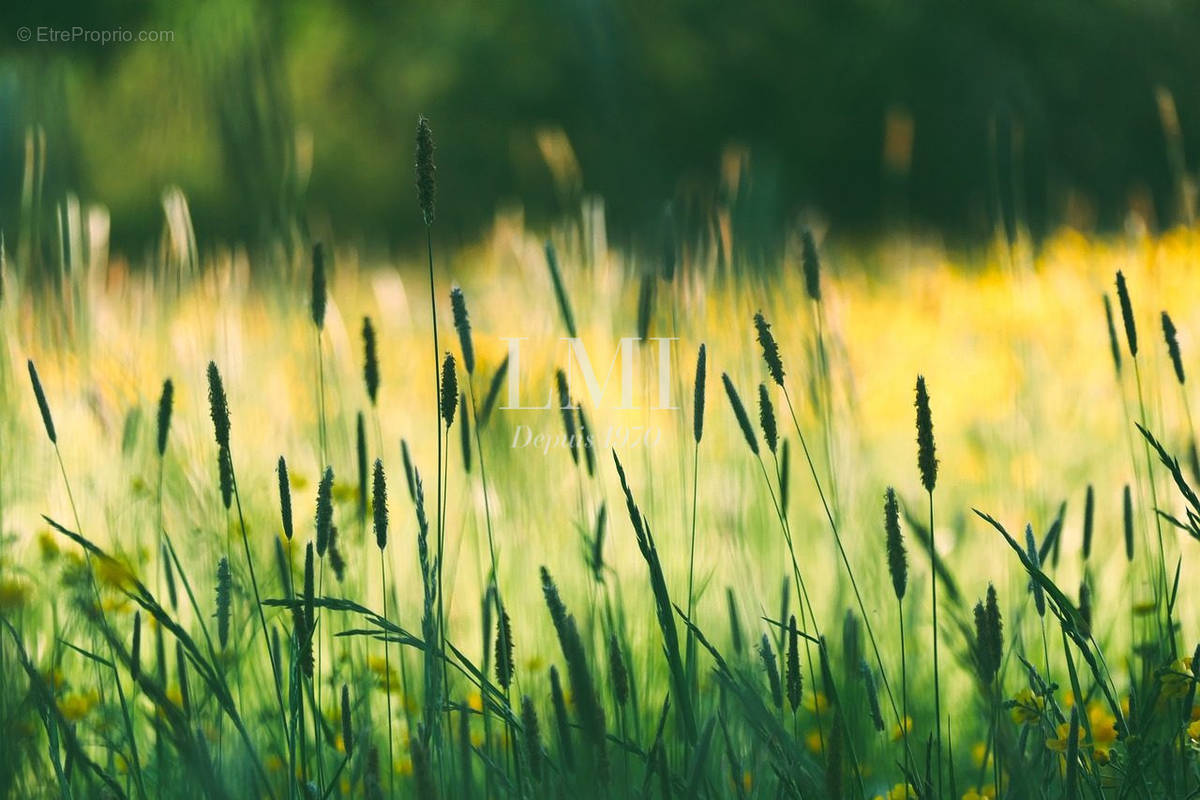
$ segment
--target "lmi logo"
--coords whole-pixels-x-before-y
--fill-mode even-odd
[[[640,341],[657,342],[654,376],[646,379],[656,384],[650,406],[651,410],[672,410],[680,408],[671,402],[671,344],[678,337],[648,337],[645,341],[633,336],[620,339],[616,352],[610,361],[602,383],[598,378],[587,349],[580,338],[563,337],[568,347],[566,372],[569,388],[575,385],[576,366],[588,393],[587,399],[593,407],[600,407],[609,391],[616,369],[620,400],[616,410],[631,410],[639,408],[634,401],[634,368],[635,344]],[[545,405],[522,406],[520,387],[521,381],[521,343],[529,337],[506,337],[501,340],[508,342],[508,356],[507,403],[500,407],[505,410],[550,410],[556,406],[554,387],[548,388]],[[570,404],[563,408],[575,408]]]

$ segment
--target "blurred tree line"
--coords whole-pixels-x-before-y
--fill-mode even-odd
[[[343,237],[403,246],[418,232],[411,168],[413,127],[418,112],[430,115],[438,141],[442,231],[467,238],[488,222],[498,206],[519,202],[534,225],[573,210],[584,193],[604,197],[610,234],[622,243],[657,237],[668,203],[681,224],[701,225],[711,209],[725,203],[744,236],[767,242],[805,210],[818,212],[842,232],[871,232],[896,223],[971,238],[1020,224],[1037,233],[1065,220],[1102,228],[1117,227],[1132,204],[1159,226],[1185,220],[1200,141],[1200,0],[749,0],[456,0],[393,2],[378,0],[213,0],[195,4],[100,0],[0,10],[0,228],[28,227],[70,192],[111,209],[113,244],[135,252],[161,232],[163,188],[181,187],[202,240],[260,241],[285,234],[302,239],[310,225]],[[14,33],[21,26],[174,31],[173,43],[20,43]]]

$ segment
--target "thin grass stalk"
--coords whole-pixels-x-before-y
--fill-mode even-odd
[[[883,661],[863,598],[840,536],[840,532],[827,500],[804,436],[799,424],[787,386],[780,384],[792,420],[824,512],[831,529],[842,562],[847,572],[876,660],[880,670],[880,677],[898,725],[904,726],[899,707],[895,700]],[[906,738],[906,752],[908,747]]]
[[[68,497],[77,531],[82,530],[79,514],[65,466],[51,414],[39,377],[31,359],[28,364],[31,382],[47,434],[52,445]],[[121,710],[123,722],[130,745],[134,774],[140,796],[145,798],[145,789],[142,779],[140,761],[131,716],[117,669],[117,660],[111,641],[105,636],[109,651],[111,668]],[[111,631],[96,580],[90,549],[84,548],[84,552],[89,580],[103,632]],[[103,683],[99,676],[99,667],[97,664],[97,678]]]
[[[418,120],[416,162],[415,166],[419,201],[425,226],[430,306],[433,341],[434,406],[437,455],[435,480],[436,488],[435,508],[437,515],[435,530],[437,549],[436,579],[438,611],[439,646],[444,675],[446,659],[442,590],[443,526],[442,478],[443,470],[443,429],[440,398],[442,394],[441,378],[440,345],[439,341],[431,228],[435,215],[434,201],[436,188],[433,138],[427,119],[422,115]]]
[[[1177,644],[1168,599],[1169,593],[1164,541],[1161,518],[1157,511],[1160,507],[1157,495],[1157,483],[1154,472],[1149,442],[1143,439],[1144,454],[1154,512],[1153,516],[1159,551],[1159,573],[1160,581],[1156,591],[1158,603],[1162,604],[1165,616],[1165,628],[1159,628],[1160,639],[1165,638],[1169,641],[1171,660],[1177,659]],[[1141,427],[1148,430],[1148,421],[1141,376],[1139,358],[1134,354],[1133,360]]]
[[[774,381],[781,388],[816,489],[854,593],[880,671],[880,675],[894,715],[898,724],[902,724],[899,708],[896,703],[882,658],[864,601],[841,538],[839,528],[817,473],[814,462],[802,431],[786,384],[780,353],[769,326],[760,313],[755,318],[755,325],[758,332],[758,340],[763,350],[763,357]]]
[[[694,445],[693,454],[691,513],[691,523],[688,570],[687,608],[688,620],[693,619],[694,601],[694,575],[697,514],[699,449],[702,438],[705,400],[706,368],[706,345],[701,344],[698,351],[697,364],[694,383],[693,430]],[[686,636],[685,651],[687,661],[688,685],[694,696],[694,702],[698,704],[698,671],[696,667],[696,645],[694,632],[689,625]]]

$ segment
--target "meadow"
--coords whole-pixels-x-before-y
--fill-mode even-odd
[[[7,797],[256,798],[412,797],[1185,798],[1200,794],[1200,714],[1192,665],[1200,624],[1190,598],[1200,520],[1191,391],[1200,327],[1200,233],[1191,229],[1090,236],[1064,229],[1036,249],[1021,236],[962,257],[918,237],[846,242],[819,230],[798,235],[776,264],[740,265],[724,232],[650,256],[608,247],[601,208],[593,205],[546,233],[502,214],[482,242],[450,250],[433,237],[425,258],[393,264],[347,242],[276,251],[269,271],[241,250],[166,248],[146,265],[73,255],[50,281],[33,282],[6,251],[0,276],[0,794]],[[632,408],[621,408],[616,369],[600,398],[591,396],[567,339],[582,341],[600,378],[630,338]],[[412,213],[437,232],[431,153],[419,147]]]

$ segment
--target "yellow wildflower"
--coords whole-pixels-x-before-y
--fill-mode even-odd
[[[1040,719],[1044,710],[1045,704],[1044,698],[1035,695],[1031,689],[1025,688],[1014,697],[1010,713],[1015,724],[1027,724],[1034,723]]]
[[[31,595],[31,591],[28,584],[22,581],[12,580],[0,581],[0,611],[14,611],[24,607],[28,602]]]
[[[990,784],[980,788],[970,787],[962,796],[962,800],[994,800],[996,795],[994,786]]]
[[[1162,685],[1162,696],[1166,698],[1181,698],[1186,696],[1193,682],[1193,678],[1191,670],[1191,657],[1179,659],[1160,672],[1159,678]]]
[[[42,559],[49,561],[55,559],[61,553],[55,535],[48,530],[44,529],[38,532],[37,537],[37,543]]]
[[[822,692],[818,691],[817,692],[807,693],[803,700],[804,707],[810,711],[816,713],[823,713],[828,709],[829,705],[828,700]]]
[[[1046,747],[1057,752],[1066,752],[1069,746],[1070,724],[1065,722],[1059,724],[1056,728],[1057,737],[1046,739]],[[1076,739],[1077,743],[1082,742],[1083,732],[1082,726],[1079,726],[1076,731]]]

